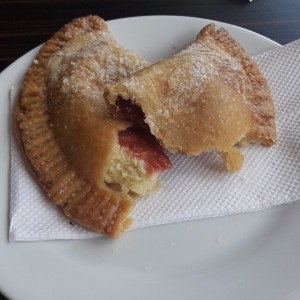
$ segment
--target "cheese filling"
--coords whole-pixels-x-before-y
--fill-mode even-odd
[[[123,192],[127,193],[132,192],[141,195],[145,195],[158,188],[157,183],[157,178],[159,173],[171,167],[171,163],[155,138],[147,130],[135,126],[129,128],[126,130],[119,133],[118,142],[114,146],[111,160],[104,180],[109,184],[118,184],[118,189]]]
[[[158,173],[148,174],[145,167],[145,161],[134,158],[129,154],[122,150],[122,148],[119,144],[115,144],[113,152],[113,157],[110,163],[109,167],[105,176],[105,181],[113,186],[121,192],[128,194],[129,192],[140,195],[145,195],[157,189],[157,181]]]

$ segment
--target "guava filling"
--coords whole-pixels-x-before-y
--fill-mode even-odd
[[[120,97],[116,98],[115,106],[111,107],[112,115],[117,118],[124,119],[132,121],[135,125],[119,133],[119,144],[126,152],[136,158],[144,161],[147,172],[150,174],[163,171],[171,167],[171,163],[168,157],[164,152],[158,141],[156,139],[150,132],[149,126],[144,122],[145,115],[139,106],[133,103],[129,100],[125,100]]]
[[[147,130],[138,126],[133,126],[119,133],[119,144],[124,151],[131,155],[136,159],[143,160],[145,164],[145,168],[148,174],[151,174],[164,171],[171,167],[171,163],[168,157],[164,152],[162,148],[154,136]]]
[[[138,105],[132,103],[131,101],[122,99],[121,97],[118,97],[115,103],[115,106],[112,107],[112,112],[113,116],[117,118],[129,120],[143,128],[149,131],[149,126],[145,123],[144,118],[145,120],[145,115],[144,113]]]

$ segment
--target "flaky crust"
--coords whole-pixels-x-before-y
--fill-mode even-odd
[[[241,65],[246,75],[245,80],[245,97],[251,118],[251,128],[247,135],[248,141],[258,143],[264,146],[272,146],[277,140],[275,120],[275,108],[269,87],[266,78],[261,73],[259,67],[250,57],[237,41],[232,38],[227,31],[223,28],[216,31],[214,25],[210,24],[201,31],[198,36],[197,41],[201,43],[202,40],[210,40],[226,52]]]
[[[145,68],[118,82],[107,85],[106,98],[109,103],[113,105],[118,97],[131,101],[141,107],[145,115],[145,121],[149,126],[151,131],[165,148],[173,152],[179,151],[189,155],[197,155],[203,152],[215,150],[220,151],[229,171],[237,171],[243,163],[243,156],[235,146],[240,140],[256,142],[268,147],[276,141],[276,135],[274,118],[275,114],[272,98],[266,81],[255,64],[238,43],[229,36],[225,29],[215,30],[214,25],[210,24],[201,30],[195,42],[185,50],[172,57]]]
[[[37,57],[25,76],[16,113],[17,127],[26,155],[39,182],[53,202],[61,207],[66,215],[72,220],[86,228],[112,237],[116,237],[130,226],[131,221],[129,214],[134,204],[134,200],[127,195],[116,192],[106,187],[103,177],[112,146],[116,141],[118,131],[123,130],[129,126],[128,122],[113,119],[108,116],[107,109],[103,99],[104,83],[120,79],[148,64],[142,58],[119,46],[112,38],[104,21],[95,15],[77,19],[66,25],[42,46]]]

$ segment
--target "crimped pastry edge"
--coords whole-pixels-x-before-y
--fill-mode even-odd
[[[96,16],[89,16],[75,19],[66,25],[52,36],[41,48],[37,56],[32,65],[26,73],[19,101],[16,108],[17,132],[17,137],[21,136],[21,143],[28,159],[31,167],[39,183],[46,192],[49,198],[56,204],[60,206],[69,218],[85,228],[116,238],[129,227],[132,221],[129,215],[133,207],[135,201],[127,196],[115,193],[111,193],[111,191],[91,184],[79,176],[73,168],[67,162],[62,165],[57,165],[58,168],[56,176],[51,175],[46,161],[40,160],[46,152],[41,149],[46,145],[42,144],[49,141],[40,136],[36,136],[36,132],[31,132],[32,125],[37,126],[51,142],[53,147],[52,153],[48,154],[49,158],[55,156],[57,162],[61,162],[66,161],[63,154],[55,143],[55,139],[49,123],[49,118],[46,107],[46,79],[45,66],[49,57],[64,46],[75,34],[93,31],[108,31],[106,23],[100,18]],[[35,138],[37,145],[33,147],[30,145]]]

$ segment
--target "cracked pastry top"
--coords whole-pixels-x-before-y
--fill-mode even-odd
[[[216,30],[214,24],[209,24],[200,31],[196,41],[184,50],[170,58],[160,61],[116,82],[107,85],[106,98],[113,114],[121,119],[130,120],[150,129],[151,133],[158,139],[162,146],[173,152],[180,152],[190,155],[198,155],[203,152],[218,151],[221,155],[228,170],[233,172],[239,170],[243,163],[243,156],[238,147],[252,142],[271,147],[276,141],[275,114],[274,105],[267,82],[261,73],[258,66],[248,55],[238,42],[233,39],[224,28]]]
[[[136,196],[148,194],[159,186],[157,178],[160,172],[170,167],[170,162],[153,136],[148,132],[133,125],[132,121],[116,119],[110,115],[103,96],[105,84],[119,80],[148,65],[143,58],[119,46],[109,32],[106,23],[95,15],[74,20],[66,25],[44,44],[25,76],[18,104],[16,108],[17,136],[27,156],[31,169],[51,200],[62,208],[64,213],[72,220],[86,228],[115,238],[131,225],[130,213],[135,203]]]

